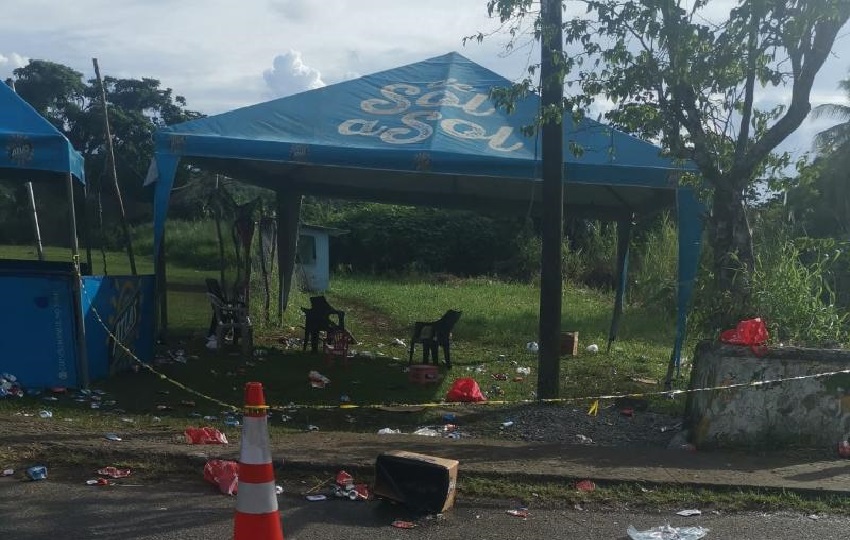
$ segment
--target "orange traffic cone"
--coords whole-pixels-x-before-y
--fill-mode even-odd
[[[257,382],[248,382],[245,387],[245,405],[240,455],[238,487],[234,531],[234,540],[284,540],[276,495],[275,481],[270,449],[267,418],[268,407],[265,402],[262,384]]]

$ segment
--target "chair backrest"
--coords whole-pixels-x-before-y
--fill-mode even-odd
[[[222,302],[226,302],[226,296],[223,291],[217,279],[212,278],[208,278],[205,280],[208,294],[214,295],[219,298]]]
[[[438,327],[438,331],[448,333],[450,333],[455,325],[461,317],[462,313],[461,311],[453,310],[448,310],[441,319],[436,322],[436,326]]]
[[[322,313],[332,313],[337,311],[328,302],[324,296],[311,296],[310,299],[311,305],[311,309],[315,310]]]

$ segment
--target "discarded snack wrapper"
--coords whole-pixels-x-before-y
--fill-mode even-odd
[[[676,515],[687,517],[693,516],[697,516],[701,515],[701,511],[697,509],[685,509],[675,513],[678,514]]]
[[[108,440],[113,441],[122,441],[121,437],[114,433],[108,433],[103,436]]]
[[[110,466],[99,469],[97,473],[102,476],[107,476],[111,478],[123,478],[127,477],[131,475],[131,469],[125,468],[120,469],[113,466]]]
[[[319,494],[317,495],[307,495],[306,498],[309,501],[315,502],[319,501],[323,501],[327,499],[327,496]]]
[[[529,512],[527,508],[517,508],[519,509],[514,509],[508,510],[505,512],[509,515],[511,515],[517,517],[526,518],[529,516]]]
[[[13,468],[7,468],[9,469],[4,469],[0,475],[0,477],[4,477],[13,476],[15,472]]]
[[[411,529],[416,527],[416,524],[412,522],[408,521],[398,520],[396,520],[392,522],[392,526],[396,528],[405,529]]]
[[[184,432],[185,438],[189,444],[228,444],[228,441],[225,435],[217,429],[210,427],[201,427],[197,428],[193,427],[188,427]]]

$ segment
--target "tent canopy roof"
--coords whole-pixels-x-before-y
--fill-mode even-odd
[[[202,167],[272,189],[291,188],[305,194],[389,202],[523,211],[540,201],[540,137],[525,135],[523,128],[533,125],[539,109],[539,96],[532,94],[518,101],[511,114],[495,106],[489,95],[493,88],[510,86],[510,81],[454,52],[434,58],[299,94],[160,129],[156,133],[157,158],[185,158]],[[566,199],[570,213],[612,219],[673,206],[680,173],[690,168],[661,155],[658,147],[586,118],[575,124],[570,117],[564,118]]]
[[[3,114],[0,118],[0,178],[24,181],[54,180],[70,173],[80,181],[84,182],[84,169],[82,156],[75,151],[69,141],[48,121],[5,84],[0,84],[0,110]]]

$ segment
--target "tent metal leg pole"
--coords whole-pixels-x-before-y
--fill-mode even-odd
[[[610,352],[612,344],[616,339],[618,334],[620,321],[623,311],[627,282],[629,251],[633,221],[630,219],[618,221],[617,226],[618,245],[617,246],[617,263],[616,274],[617,278],[614,310],[609,335],[607,350]]]
[[[45,259],[41,236],[38,216],[33,186],[32,182],[26,182],[26,188],[27,190],[33,224],[37,253],[39,261],[44,261]]]
[[[77,353],[77,361],[82,389],[90,386],[87,351],[85,321],[83,310],[82,291],[83,286],[79,260],[79,247],[76,224],[76,217],[73,179],[71,174],[67,174],[67,200],[69,208],[70,234],[72,261],[74,269],[74,276],[72,280],[73,298],[72,298],[76,331]]]
[[[292,279],[294,271],[298,240],[302,195],[289,190],[278,190],[276,199],[278,226],[277,240],[278,244],[279,293],[278,304],[278,317],[280,322],[288,305],[292,286]]]
[[[168,336],[168,310],[167,285],[165,244],[166,240],[164,231],[163,232],[159,248],[159,256],[155,259],[157,260],[156,269],[156,277],[158,302],[160,319],[159,322],[159,342],[166,343]]]

